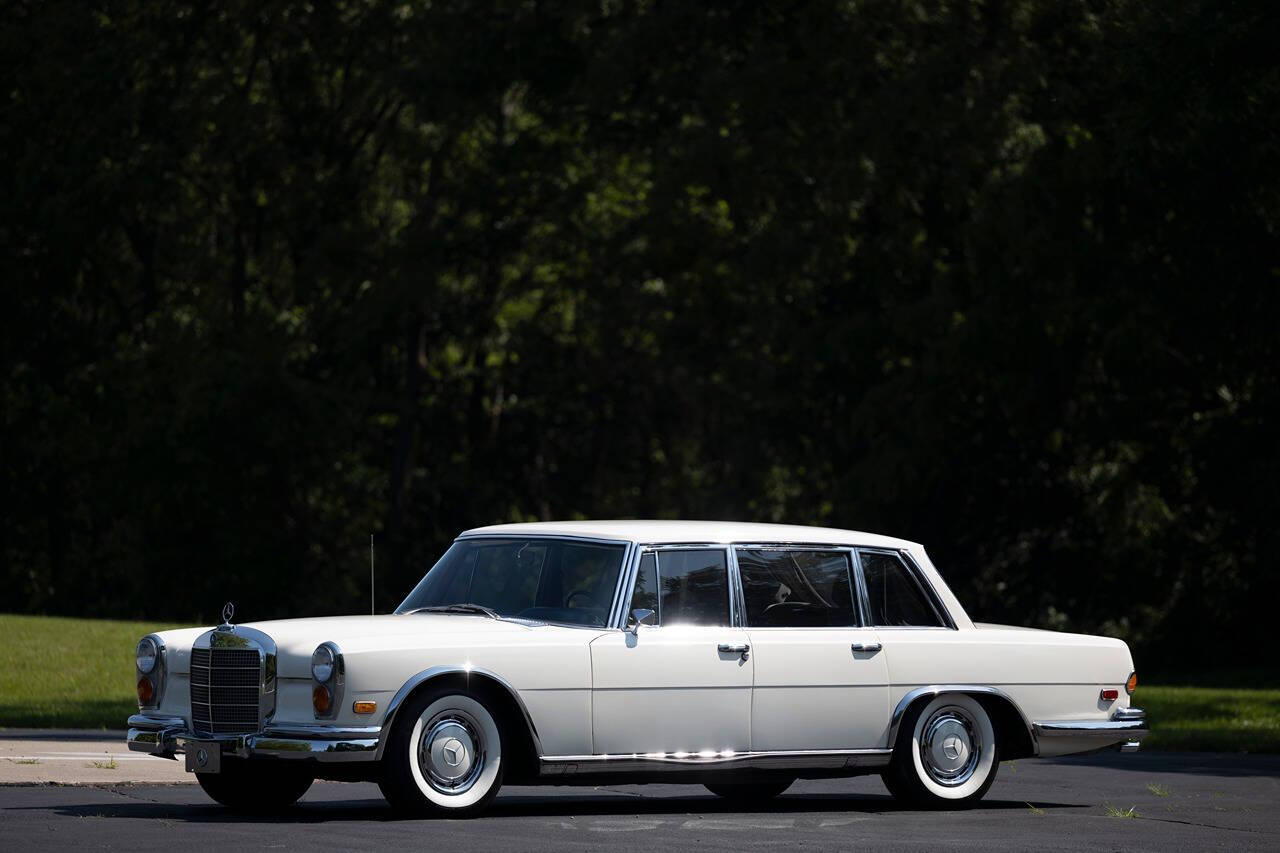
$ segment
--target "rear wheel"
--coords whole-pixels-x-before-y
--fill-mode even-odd
[[[497,794],[502,782],[502,736],[494,715],[480,698],[448,687],[424,690],[411,699],[399,712],[387,745],[380,788],[392,807],[402,812],[457,817],[470,817],[482,811]]]
[[[196,779],[207,795],[220,804],[241,812],[266,813],[280,811],[293,805],[307,792],[314,778],[303,769],[292,766],[288,762],[248,761],[241,759],[223,759],[221,772],[214,774],[196,773]]]
[[[770,800],[785,792],[794,782],[793,777],[784,779],[748,782],[723,782],[709,783],[704,786],[712,793],[726,799],[748,803],[758,803]]]
[[[886,786],[896,798],[928,808],[961,808],[970,806],[982,798],[995,780],[998,767],[998,755],[994,728],[988,715],[980,703],[972,697],[960,694],[944,694],[913,710],[904,717],[889,769],[883,775]]]

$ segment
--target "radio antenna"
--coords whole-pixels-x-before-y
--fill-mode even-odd
[[[371,605],[371,615],[376,615],[375,600],[375,583],[374,570],[375,566],[374,545],[374,538],[372,532],[370,535],[370,583]]]

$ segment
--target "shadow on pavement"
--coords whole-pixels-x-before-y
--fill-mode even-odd
[[[1174,752],[1139,753],[1123,755],[1111,753],[1100,753],[1095,755],[1040,759],[1048,763],[1072,766],[1099,766],[1115,770],[1124,770],[1148,774],[1173,773],[1237,778],[1242,777],[1280,777],[1280,755]]]
[[[516,795],[498,798],[478,822],[507,818],[662,815],[739,815],[745,817],[816,814],[872,814],[911,813],[919,810],[896,803],[891,797],[823,795],[785,796],[746,812],[741,806],[711,796],[673,797],[621,796],[568,798],[561,796]],[[422,819],[397,815],[382,800],[309,800],[278,814],[262,815],[236,813],[215,804],[183,804],[139,801],[51,806],[27,806],[21,810],[49,810],[61,816],[88,818],[156,818],[202,823],[239,822],[300,824],[339,821],[394,821]],[[1029,805],[1046,810],[1089,808],[1083,804],[990,800],[969,811],[975,813],[1009,810],[1026,811]]]

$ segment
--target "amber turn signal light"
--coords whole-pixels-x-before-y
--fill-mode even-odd
[[[137,683],[137,691],[138,699],[141,705],[150,705],[154,697],[154,687],[150,679],[144,676]]]
[[[1127,680],[1125,686],[1126,692],[1131,696],[1135,690],[1138,684],[1137,674],[1133,671]]]
[[[313,691],[313,706],[317,714],[323,714],[328,712],[331,704],[331,696],[328,688],[323,685],[317,685]]]
[[[360,714],[370,714],[376,711],[376,702],[372,701],[364,701],[358,700],[353,703],[353,712]]]

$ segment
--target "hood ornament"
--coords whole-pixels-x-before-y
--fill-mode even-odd
[[[225,630],[229,630],[232,628],[231,621],[234,615],[235,611],[233,603],[228,601],[222,609],[222,614],[223,624],[219,627]]]

